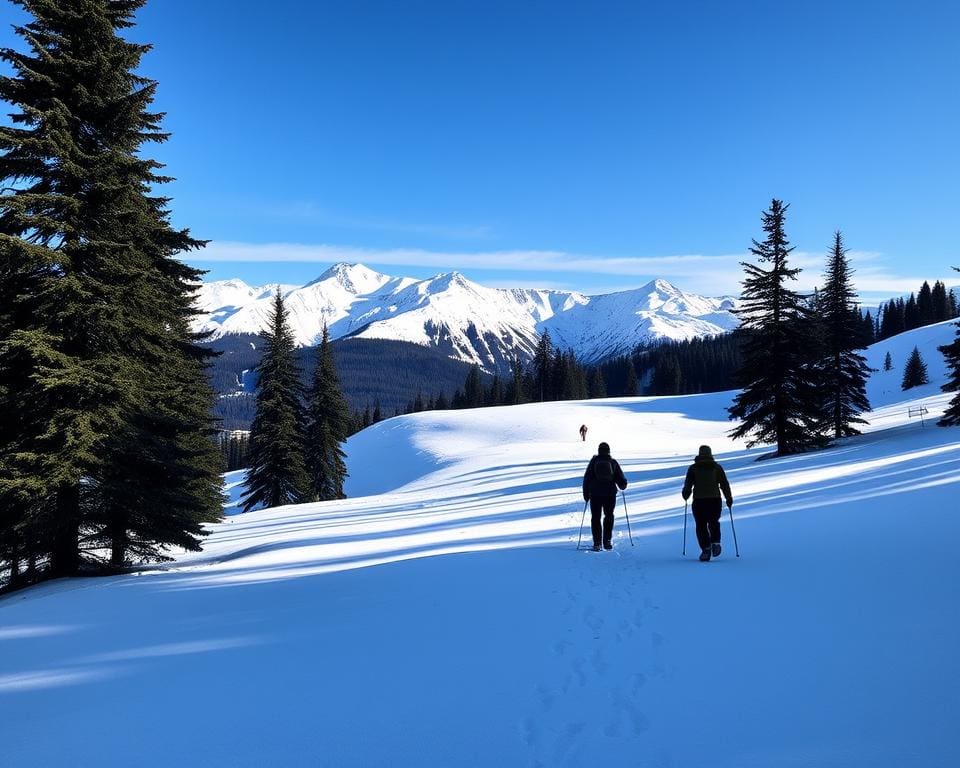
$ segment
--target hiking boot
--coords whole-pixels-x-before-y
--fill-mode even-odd
[[[711,548],[703,548],[699,557],[699,560],[703,562],[709,561],[711,558]]]
[[[713,558],[718,557],[721,553],[722,549],[721,548],[721,544],[718,542],[716,542],[711,545],[711,553]]]
[[[613,546],[611,542],[604,542],[603,547],[606,550],[612,550]]]
[[[601,551],[601,545],[599,544],[593,544],[592,549],[592,551],[597,552]]]

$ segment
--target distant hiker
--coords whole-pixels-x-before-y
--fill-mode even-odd
[[[618,462],[610,456],[610,446],[605,442],[601,442],[598,447],[598,454],[592,457],[586,469],[583,479],[583,497],[585,502],[589,501],[591,508],[591,527],[593,539],[593,551],[600,551],[602,541],[603,548],[609,550],[613,548],[612,537],[614,522],[613,514],[616,503],[617,489],[624,490],[628,483]],[[604,515],[601,528],[601,511]]]
[[[579,431],[582,441],[586,442],[585,441],[588,429],[586,425],[585,424],[580,427]]]
[[[688,468],[682,492],[685,502],[693,494],[692,510],[696,525],[697,540],[701,548],[700,561],[706,561],[721,554],[721,540],[720,521],[722,510],[721,491],[728,507],[732,509],[733,499],[729,483],[723,469],[713,458],[711,448],[706,445],[701,445],[692,465]]]

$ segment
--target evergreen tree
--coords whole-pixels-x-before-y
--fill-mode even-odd
[[[858,414],[870,409],[865,390],[869,371],[865,358],[856,351],[865,347],[862,342],[863,324],[854,303],[856,297],[853,289],[851,271],[844,246],[841,233],[837,231],[828,258],[825,283],[817,316],[821,318],[824,336],[821,391],[825,398],[825,422],[835,439],[860,433],[853,425],[866,423]]]
[[[924,281],[917,296],[917,305],[918,327],[922,327],[933,323],[935,314],[933,294],[932,290],[928,282]]]
[[[247,490],[242,499],[243,512],[249,511],[258,505],[273,507],[307,501],[311,494],[311,479],[304,464],[303,451],[304,408],[302,403],[303,391],[300,371],[296,363],[294,338],[288,323],[287,312],[281,292],[277,289],[267,327],[264,331],[264,354],[257,368],[256,410],[250,433],[250,468],[247,474]]]
[[[525,402],[526,398],[524,390],[524,371],[522,362],[518,358],[514,358],[510,363],[510,377],[505,394],[505,404],[519,404]]]
[[[435,404],[435,410],[446,410],[450,408],[449,402],[446,396],[443,392],[439,392],[437,396]]]
[[[948,372],[947,382],[942,386],[942,391],[958,393],[950,401],[942,417],[938,423],[942,426],[960,426],[960,322],[956,327],[956,334],[954,339],[950,344],[939,347],[939,351],[944,355]]]
[[[797,294],[786,287],[787,280],[795,280],[800,270],[788,267],[787,258],[791,250],[783,227],[787,206],[775,198],[762,218],[766,238],[762,243],[754,240],[751,250],[761,264],[743,263],[746,274],[739,313],[743,324],[750,332],[744,347],[743,364],[739,374],[743,389],[736,397],[729,411],[731,417],[743,420],[730,434],[735,438],[748,438],[748,444],[774,443],[779,455],[791,454],[822,445],[820,402],[808,370],[808,361],[805,355],[809,340],[806,310]]]
[[[383,419],[380,401],[379,397],[375,402],[374,410],[372,416],[373,423],[377,423]],[[431,410],[434,406],[431,396],[431,405],[430,403]],[[346,405],[345,400],[343,405]]]
[[[632,361],[628,358],[626,362],[626,377],[623,394],[626,396],[636,396],[640,394],[640,385],[635,366]]]
[[[915,346],[909,358],[905,367],[901,386],[903,391],[929,382],[926,364],[924,363],[917,347]]]
[[[550,397],[550,378],[552,354],[552,345],[548,330],[544,332],[538,342],[533,359],[533,368],[535,395],[536,399],[542,402]]]
[[[347,474],[344,451],[341,446],[348,436],[349,424],[349,408],[343,395],[333,356],[326,324],[324,325],[312,380],[308,394],[303,454],[306,472],[309,476],[312,499],[322,501],[345,498],[343,487]],[[372,417],[373,423],[380,421],[382,416],[378,399]]]
[[[887,351],[884,359],[883,370],[888,371],[892,370],[892,366],[893,368],[891,353]]]
[[[474,363],[470,368],[467,374],[464,386],[464,395],[462,407],[469,408],[481,407],[484,403],[484,393],[482,379],[480,369],[478,364]]]
[[[860,344],[864,348],[869,346],[876,342],[875,325],[871,312],[868,309],[861,319],[861,330],[859,338]]]
[[[164,141],[159,114],[148,112],[157,84],[135,73],[147,47],[120,38],[144,0],[86,0],[80,8],[63,0],[18,2],[35,20],[14,30],[26,41],[30,52],[0,51],[13,74],[0,77],[0,98],[16,107],[11,126],[0,126],[0,179],[11,181],[0,194],[0,339],[0,412],[9,413],[0,425],[0,557],[4,557],[7,521],[13,521],[13,548],[32,563],[48,559],[52,575],[69,575],[81,567],[81,537],[92,548],[111,547],[114,565],[135,557],[160,557],[167,544],[198,549],[202,523],[220,514],[220,462],[209,416],[211,396],[205,377],[206,356],[188,330],[193,287],[201,274],[174,258],[179,253],[204,244],[169,226],[168,199],[156,196],[155,188],[169,180],[157,173],[161,165],[142,156],[144,143]]]
[[[912,292],[903,307],[903,327],[905,331],[915,329],[921,326],[921,322],[920,311],[915,296]]]
[[[933,323],[940,322],[950,319],[950,311],[945,284],[937,279],[931,291],[931,298],[933,310]]]
[[[594,399],[607,397],[607,389],[602,370],[599,366],[594,368],[590,376],[588,394],[589,398]]]

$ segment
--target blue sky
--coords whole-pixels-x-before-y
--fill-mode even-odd
[[[806,286],[817,282],[833,231],[841,228],[855,260],[857,286],[868,300],[916,289],[923,279],[958,281],[948,267],[960,264],[960,2],[711,2],[497,2],[366,2],[207,0],[151,0],[130,35],[154,45],[142,71],[160,82],[156,107],[166,111],[171,141],[148,152],[169,165],[174,223],[215,242],[186,260],[210,271],[209,279],[240,277],[253,284],[306,282],[336,260],[359,261],[391,274],[425,276],[454,268],[487,285],[556,287],[595,293],[634,287],[656,276],[709,295],[736,292],[750,238],[761,236],[760,214],[773,196],[789,201],[788,230]],[[4,19],[20,20],[20,12],[2,0]],[[0,44],[12,44],[9,25],[3,23]]]

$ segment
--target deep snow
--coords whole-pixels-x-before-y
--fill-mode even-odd
[[[878,369],[889,348],[895,370],[875,373],[869,389],[875,408],[865,433],[820,453],[757,462],[762,451],[728,441],[724,409],[733,393],[667,398],[639,398],[421,414],[387,420],[348,441],[350,500],[236,514],[214,528],[203,552],[137,575],[54,582],[0,599],[0,764],[19,766],[593,766],[954,766],[953,732],[960,675],[956,498],[960,476],[960,430],[922,426],[907,410],[923,404],[934,419],[949,399],[938,390],[944,369],[934,348],[952,338],[952,326],[941,323],[872,347],[868,360]],[[684,470],[701,442],[710,443],[730,476],[741,557],[736,559],[725,513],[723,556],[708,564],[696,562],[692,525],[681,557],[684,511],[679,492]],[[621,502],[612,554],[575,551],[583,507],[578,485],[586,462],[600,439],[609,441],[631,480],[626,497],[635,546],[630,546]],[[915,343],[930,367],[932,384],[900,393],[902,366]],[[588,443],[579,442],[579,424],[589,425]]]

